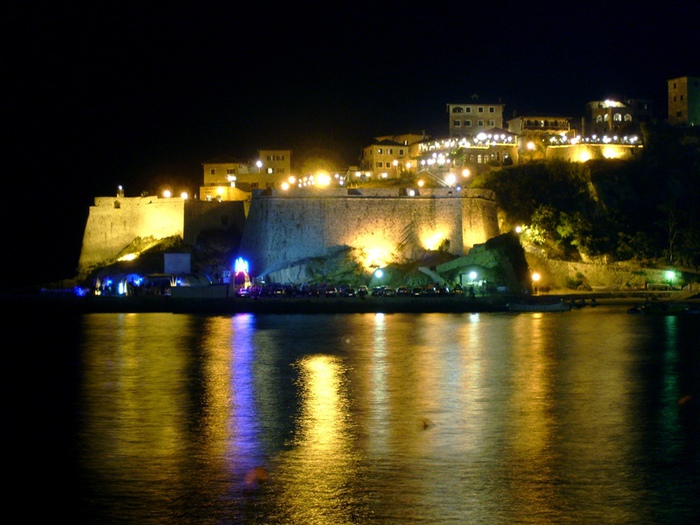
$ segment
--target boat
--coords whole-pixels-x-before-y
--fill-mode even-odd
[[[529,301],[525,302],[510,302],[506,305],[508,311],[513,312],[556,312],[571,311],[571,305],[559,299],[558,301],[548,302]]]

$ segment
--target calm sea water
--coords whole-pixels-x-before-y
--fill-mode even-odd
[[[284,315],[203,316],[171,314],[96,314],[14,319],[4,328],[15,336],[7,350],[2,411],[10,489],[5,495],[16,523],[59,518],[69,523],[128,524],[465,524],[621,524],[696,523],[700,517],[700,325],[694,317],[656,317],[627,314],[625,307],[602,306],[563,313]]]

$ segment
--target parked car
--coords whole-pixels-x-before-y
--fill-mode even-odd
[[[364,297],[368,295],[369,293],[368,287],[365,285],[359,285],[357,289],[357,293],[358,297]]]
[[[447,297],[453,295],[453,292],[451,288],[447,285],[442,285],[438,287],[437,288],[437,294],[442,297]]]
[[[401,285],[396,288],[396,295],[399,296],[405,296],[409,295],[409,291],[408,287],[404,285]]]
[[[424,287],[423,291],[423,295],[428,296],[436,296],[438,293],[437,288],[433,285],[428,285]]]
[[[342,286],[339,291],[339,295],[343,297],[354,297],[356,293],[354,288],[350,286]]]
[[[382,296],[383,294],[383,287],[379,286],[374,286],[371,292],[372,297],[373,296]]]
[[[383,295],[387,297],[391,297],[396,295],[394,288],[388,287],[383,287]]]
[[[413,287],[411,290],[411,296],[418,297],[423,295],[423,288],[419,287]]]
[[[306,297],[318,297],[320,293],[318,287],[307,283],[303,283],[298,290],[297,296]]]

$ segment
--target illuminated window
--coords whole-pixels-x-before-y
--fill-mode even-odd
[[[598,123],[602,122],[602,116],[600,115],[599,114],[596,118],[596,122]]]
[[[613,116],[613,120],[616,122],[618,122],[622,121],[622,116],[618,113],[617,113]]]
[[[632,117],[631,114],[625,114],[624,117],[624,121],[626,122],[630,122],[632,121]]]

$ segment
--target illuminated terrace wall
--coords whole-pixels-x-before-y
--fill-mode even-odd
[[[548,146],[546,154],[548,160],[562,160],[574,162],[585,162],[589,160],[612,159],[630,160],[642,152],[642,146],[637,145],[615,144],[585,144],[553,146]]]
[[[492,192],[483,190],[459,193],[453,187],[431,190],[420,190],[420,194],[409,196],[405,189],[357,190],[337,190],[281,193],[274,190],[267,195],[258,194],[253,198],[247,220],[239,255],[249,260],[253,275],[263,275],[305,258],[326,256],[338,248],[348,246],[362,249],[367,255],[366,264],[380,266],[405,258],[414,258],[427,249],[437,249],[441,243],[449,243],[448,252],[458,255],[466,254],[471,247],[499,234],[497,222],[495,197]]]

